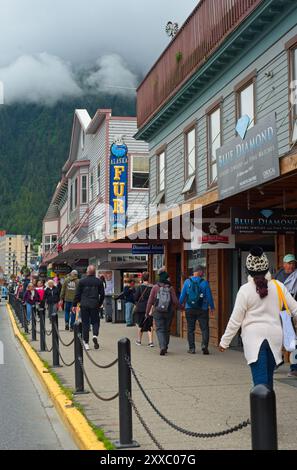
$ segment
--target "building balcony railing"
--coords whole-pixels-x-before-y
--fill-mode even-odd
[[[139,87],[137,93],[137,116],[139,129],[147,123],[160,109],[197,70],[219,46],[224,40],[263,0],[201,0],[190,16],[149,72]]]

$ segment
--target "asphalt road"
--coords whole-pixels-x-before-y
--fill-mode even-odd
[[[9,318],[5,307],[0,306],[0,349],[0,450],[8,449],[13,450],[73,450],[77,448],[60,419],[49,398],[39,382],[21,347],[13,335]],[[2,361],[1,355],[2,343],[4,352],[4,361]]]

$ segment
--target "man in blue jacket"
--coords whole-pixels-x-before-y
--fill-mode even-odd
[[[202,336],[202,343],[201,345],[203,354],[208,356],[209,352],[208,348],[209,340],[209,308],[212,315],[215,308],[213,298],[209,284],[203,277],[204,273],[204,269],[201,265],[194,267],[192,276],[185,281],[179,300],[181,305],[185,305],[186,317],[188,329],[188,336],[189,348],[188,353],[195,354],[195,333],[196,321],[198,320]]]

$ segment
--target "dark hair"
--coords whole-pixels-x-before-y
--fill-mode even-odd
[[[256,285],[256,290],[262,300],[264,298],[268,295],[268,282],[264,275],[262,274],[258,274],[260,275],[255,275],[253,278]]]
[[[149,281],[149,273],[147,272],[143,272],[142,275],[142,281]]]

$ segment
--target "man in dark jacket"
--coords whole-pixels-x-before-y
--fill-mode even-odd
[[[48,283],[48,287],[45,289],[43,303],[47,306],[49,319],[53,316],[57,315],[58,311],[59,293],[58,289],[57,288],[54,284],[54,280],[49,280]]]
[[[87,269],[87,276],[79,281],[73,304],[74,312],[78,303],[80,303],[82,324],[82,330],[85,349],[89,351],[89,336],[90,324],[92,324],[93,330],[93,341],[95,350],[99,348],[98,338],[100,322],[99,314],[99,310],[103,303],[105,295],[103,283],[101,280],[96,277],[96,270],[95,266],[91,265]]]

